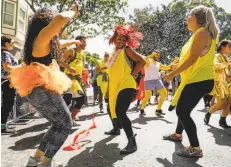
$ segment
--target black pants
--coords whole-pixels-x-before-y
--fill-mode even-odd
[[[129,138],[133,136],[133,133],[130,119],[128,118],[126,113],[129,108],[130,104],[132,100],[135,89],[130,88],[126,88],[128,89],[121,90],[118,95],[117,98],[115,111],[116,111],[117,118],[118,118],[124,130],[127,137],[128,138]]]
[[[72,98],[72,94],[67,93],[63,95],[63,98],[67,106],[70,107],[72,101],[72,103],[75,103],[74,106],[76,109],[81,109],[83,105],[85,102],[85,95],[82,96],[77,98]]]
[[[110,119],[112,123],[113,128],[116,129],[121,129],[122,127],[122,126],[119,120],[117,119],[119,118],[112,119],[110,110],[109,103],[108,103],[107,107],[107,111]],[[106,103],[106,100],[105,101]]]
[[[198,103],[202,97],[212,91],[214,85],[214,81],[212,80],[206,80],[208,81],[204,81],[190,84],[186,85],[182,92],[180,97],[176,108],[176,112],[178,117],[178,122],[176,130],[177,135],[178,134],[182,134],[184,129],[185,129],[186,132],[188,136],[190,143],[191,147],[198,147],[199,143],[197,135],[197,131],[196,126],[194,122],[190,116],[191,112]]]
[[[14,104],[15,93],[15,89],[9,87],[10,84],[8,80],[4,79],[1,79],[2,98],[3,104],[1,108],[1,124],[6,124],[8,116],[12,109]]]
[[[213,97],[212,95],[206,94],[203,98],[205,105],[209,105],[209,104]]]

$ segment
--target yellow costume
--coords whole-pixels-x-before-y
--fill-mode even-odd
[[[187,84],[203,81],[208,80],[214,79],[213,69],[214,63],[214,56],[216,45],[216,39],[213,39],[209,51],[204,55],[198,58],[194,64],[180,74],[181,78],[181,83],[177,90],[171,103],[172,106],[176,106],[179,99],[182,91]],[[201,28],[196,31],[184,46],[182,49],[180,56],[180,60],[179,64],[181,64],[189,57],[191,48],[196,34],[200,31],[204,29],[205,28]]]
[[[221,99],[223,99],[231,95],[231,91],[229,90],[229,86],[227,81],[226,80],[227,75],[228,77],[229,71],[228,66],[228,62],[226,58],[221,54],[217,54],[215,58],[214,72],[215,76],[214,81],[214,88],[211,94],[216,96],[216,98]]]
[[[112,118],[116,118],[116,113],[115,109],[116,105],[117,97],[120,91],[127,88],[131,88],[136,89],[136,82],[132,75],[131,74],[132,70],[127,61],[125,57],[125,54],[124,49],[122,49],[116,59],[113,65],[108,69],[109,79],[109,98],[110,110]]]
[[[107,92],[108,86],[108,69],[105,69],[101,71],[98,75],[97,80],[97,84],[100,88],[102,92],[103,96],[105,96]],[[102,61],[99,61],[98,64],[99,68],[101,69],[105,67],[106,67],[106,63],[103,59]]]
[[[75,59],[69,63],[69,66],[77,71],[75,72],[77,73],[73,74],[66,69],[65,70],[64,72],[70,76],[70,75],[73,76],[77,76],[81,77],[82,76],[82,72],[84,64],[83,61],[84,63],[84,56],[83,52],[80,53],[76,51],[76,54],[74,48],[73,51],[76,55],[75,54]],[[71,88],[73,93],[77,93],[79,90],[82,91],[83,91],[81,87],[79,82],[81,82],[76,79],[72,79],[72,88]],[[71,91],[70,89],[69,91]]]

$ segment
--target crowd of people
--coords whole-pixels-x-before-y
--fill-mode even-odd
[[[101,112],[104,112],[103,102],[107,103],[107,110],[114,129],[104,133],[108,135],[119,135],[122,128],[125,132],[128,142],[127,146],[121,150],[119,154],[130,154],[137,151],[137,144],[130,120],[126,113],[132,101],[138,100],[137,107],[141,102],[140,114],[145,115],[145,109],[153,93],[156,95],[157,108],[155,112],[157,116],[164,114],[162,107],[168,95],[169,83],[171,83],[173,98],[169,107],[169,111],[176,109],[178,120],[175,132],[162,137],[166,140],[182,141],[182,134],[185,129],[191,146],[177,152],[178,156],[191,157],[202,157],[203,153],[199,143],[196,125],[190,115],[200,99],[204,97],[206,107],[210,107],[209,111],[205,116],[204,122],[208,124],[212,113],[222,109],[219,125],[225,128],[229,128],[225,119],[230,114],[231,96],[231,62],[228,56],[231,52],[231,40],[223,40],[218,45],[219,29],[211,9],[204,6],[199,6],[191,10],[187,18],[188,29],[192,32],[192,36],[183,47],[179,58],[175,58],[171,64],[165,65],[159,62],[160,53],[157,49],[145,56],[140,54],[135,51],[139,46],[143,36],[135,26],[118,25],[109,41],[115,47],[112,54],[105,53],[103,60],[98,62],[94,71],[92,83],[87,78],[91,75],[85,67],[84,54],[87,37],[78,35],[74,40],[59,40],[58,36],[64,25],[79,15],[78,5],[74,4],[71,10],[54,15],[50,10],[44,8],[35,13],[29,21],[23,56],[23,61],[20,65],[10,52],[14,43],[13,39],[5,36],[1,36],[1,82],[3,102],[2,108],[1,133],[12,133],[16,131],[7,126],[7,118],[14,103],[15,91],[20,98],[29,103],[45,118],[52,124],[42,139],[34,155],[29,158],[27,166],[34,167],[54,167],[53,158],[65,141],[75,123],[78,114],[86,101],[86,89],[91,83],[94,89],[94,104],[97,98]],[[76,45],[75,49],[68,49],[72,45]]]

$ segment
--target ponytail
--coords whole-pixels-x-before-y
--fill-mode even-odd
[[[218,25],[216,24],[216,20],[214,16],[213,12],[211,8],[207,8],[206,17],[206,26],[208,30],[211,34],[213,39],[217,39],[219,35],[220,31]]]

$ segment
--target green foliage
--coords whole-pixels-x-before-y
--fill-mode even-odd
[[[65,30],[69,36],[74,37],[74,32],[78,31],[77,32],[88,36],[93,37],[100,34],[107,34],[109,30],[113,29],[117,24],[124,22],[124,18],[120,17],[119,15],[119,11],[123,10],[127,7],[128,3],[127,0],[78,0],[78,1],[80,8],[80,15],[76,18],[75,18],[66,25],[63,29],[63,31]],[[31,0],[31,4],[26,0],[27,2],[30,6],[33,11],[36,12],[36,8],[47,7],[51,8],[60,12],[65,11],[67,11],[71,9],[71,5],[76,1],[72,0]]]
[[[138,51],[143,54],[146,55],[150,54],[152,51],[157,50],[161,51],[161,62],[167,64],[171,62],[175,56],[179,56],[182,47],[189,38],[191,34],[188,30],[185,20],[187,16],[191,9],[200,4],[211,7],[213,9],[216,18],[221,30],[220,39],[221,40],[225,38],[227,39],[231,39],[231,14],[226,12],[215,4],[214,0],[175,0],[166,6],[162,5],[161,9],[150,6],[146,7],[142,9],[136,9],[133,16],[130,16],[130,19],[138,25],[140,30],[144,35],[144,39],[141,43],[141,46]]]
[[[95,66],[100,59],[98,54],[96,53],[90,54],[92,53],[86,52],[85,53],[87,64],[90,64],[91,66]]]

